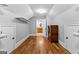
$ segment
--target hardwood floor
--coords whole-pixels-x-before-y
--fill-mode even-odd
[[[47,38],[40,36],[31,36],[27,39],[25,39],[27,40],[23,42],[25,43],[23,43],[17,48],[12,52],[10,53],[13,54],[69,54],[69,52],[58,43],[53,43],[51,44]]]

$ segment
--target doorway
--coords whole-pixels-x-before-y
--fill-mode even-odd
[[[38,19],[40,20],[36,20],[36,35],[41,36],[39,35],[46,36],[46,19]]]

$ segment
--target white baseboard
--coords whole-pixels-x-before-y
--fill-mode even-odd
[[[30,35],[30,34],[23,39],[16,43],[15,48],[9,51],[8,54],[10,53],[22,44]]]
[[[23,39],[18,42],[17,43],[15,48],[16,48],[22,44],[30,35],[27,36]]]
[[[29,34],[29,36],[36,36],[36,34]]]
[[[62,46],[65,48],[66,48],[65,44],[59,40],[59,42],[61,45]]]
[[[62,46],[66,49],[71,53],[72,53],[71,50],[67,49],[66,45],[64,44],[66,43],[64,43],[59,40],[59,42],[61,45]]]

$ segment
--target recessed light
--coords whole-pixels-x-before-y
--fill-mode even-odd
[[[41,13],[45,13],[48,12],[44,9],[37,9],[36,12],[40,13],[43,14]]]

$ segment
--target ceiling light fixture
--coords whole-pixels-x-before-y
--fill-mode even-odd
[[[48,12],[44,9],[37,9],[36,12],[40,13],[40,14]]]

